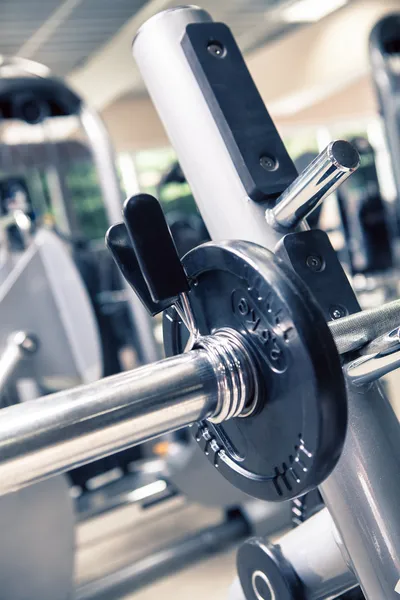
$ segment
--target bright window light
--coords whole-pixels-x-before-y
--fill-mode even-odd
[[[348,0],[298,0],[298,1],[282,10],[280,15],[283,20],[290,23],[311,22],[315,22],[319,20],[347,4]]]

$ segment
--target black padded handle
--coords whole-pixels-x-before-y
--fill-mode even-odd
[[[189,290],[189,286],[186,275],[181,263],[163,212],[160,203],[152,196],[148,194],[137,194],[126,201],[123,208],[124,219],[144,278],[148,286],[153,301],[160,302],[169,300],[171,304],[180,294]]]
[[[106,235],[106,244],[119,268],[122,274],[136,293],[150,314],[153,316],[159,313],[169,306],[170,302],[154,302],[151,296],[146,282],[142,274],[140,266],[133,248],[129,234],[124,223],[120,223],[111,226]]]

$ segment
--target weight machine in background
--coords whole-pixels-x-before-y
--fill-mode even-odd
[[[2,406],[22,403],[38,396],[96,380],[122,371],[121,354],[129,348],[135,365],[159,358],[161,349],[154,336],[152,320],[122,279],[104,245],[104,231],[121,215],[122,199],[110,144],[102,122],[62,81],[53,78],[44,66],[17,59],[4,59],[0,68],[0,104],[2,119],[0,198],[1,255],[0,278],[1,355],[0,360]],[[218,477],[187,434],[171,434],[159,444],[161,453],[158,457],[150,444],[104,457],[87,466],[78,464],[67,474],[0,499],[2,538],[8,546],[0,558],[2,593],[10,600],[17,600],[27,592],[41,600],[70,597],[75,584],[78,598],[91,598],[112,589],[143,585],[173,568],[182,567],[245,537],[251,531],[269,531],[290,523],[290,507],[261,507]],[[176,214],[170,216],[177,243],[188,244],[180,233],[192,225]],[[172,532],[161,524],[167,516],[173,519],[179,514],[181,521]],[[121,536],[121,517],[130,523]],[[106,520],[105,534],[99,536],[98,528]],[[105,535],[114,551],[105,552]],[[193,515],[199,513],[199,523],[193,523]],[[206,476],[207,486],[198,480]],[[192,501],[204,506],[196,509]]]

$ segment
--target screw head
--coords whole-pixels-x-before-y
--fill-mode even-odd
[[[311,269],[312,271],[317,272],[323,270],[324,265],[321,257],[315,255],[311,255],[307,257],[306,262],[307,267]]]
[[[345,316],[346,316],[347,312],[345,308],[341,306],[337,305],[335,305],[330,307],[330,315],[332,319],[336,320]]]
[[[278,164],[276,160],[272,157],[265,155],[264,155],[260,157],[260,166],[265,170],[270,172],[275,170],[278,168]]]
[[[224,46],[221,42],[217,41],[213,41],[208,44],[207,48],[208,52],[216,58],[220,58],[219,59],[223,58],[226,54],[226,50]]]
[[[18,331],[14,336],[14,343],[21,348],[24,352],[28,354],[32,354],[36,352],[38,348],[38,341],[36,337],[23,331]]]

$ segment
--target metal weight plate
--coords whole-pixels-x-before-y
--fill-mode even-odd
[[[201,336],[226,327],[234,329],[242,334],[256,362],[258,373],[257,407],[251,416],[235,418],[218,425],[205,421],[192,425],[195,439],[212,464],[234,485],[252,496],[269,501],[281,501],[296,497],[317,486],[326,478],[337,463],[344,442],[347,419],[347,401],[340,360],[333,340],[321,311],[309,291],[295,273],[266,249],[249,242],[235,241],[218,244],[208,243],[191,250],[182,261],[191,283],[190,298]],[[172,307],[164,314],[164,342],[167,355],[182,353],[187,337],[187,332]]]

